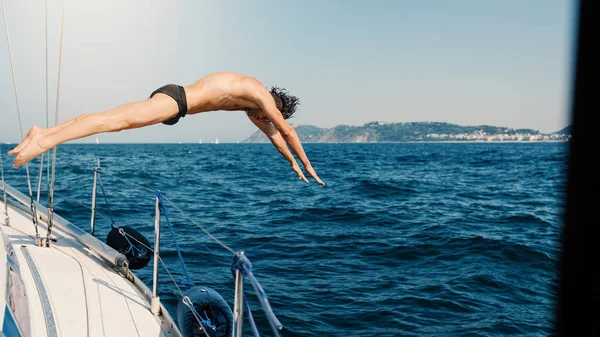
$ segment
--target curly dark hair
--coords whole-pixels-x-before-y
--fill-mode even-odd
[[[276,87],[275,86],[271,88],[270,92],[274,99],[277,107],[280,111],[284,119],[290,118],[296,111],[297,107],[300,103],[299,99],[295,96],[289,95],[287,90],[282,88]]]

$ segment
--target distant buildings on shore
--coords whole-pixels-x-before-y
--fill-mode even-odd
[[[535,133],[537,134],[525,133],[503,134],[488,134],[482,131],[476,131],[472,133],[448,134],[435,134],[437,133],[426,134],[423,140],[442,141],[446,140],[453,141],[478,141],[499,142],[503,141],[522,142],[549,141],[568,141],[572,138],[570,134],[543,134]]]

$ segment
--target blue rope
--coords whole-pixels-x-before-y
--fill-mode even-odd
[[[248,319],[250,323],[253,333],[255,337],[260,337],[259,333],[254,320],[249,304],[245,295],[243,295],[243,298],[247,313]]]
[[[264,311],[275,334],[279,337],[278,330],[282,330],[282,325],[274,314],[267,298],[266,294],[258,281],[254,276],[252,272],[252,265],[249,259],[245,255],[237,254],[234,257],[231,269],[233,278],[235,278],[235,271],[240,270],[243,276],[249,279],[256,291],[260,303]],[[251,320],[251,324],[254,325],[253,318],[249,315],[249,320]]]
[[[160,211],[164,214],[167,223],[170,231],[173,238],[174,243],[176,247],[177,253],[180,259],[187,281],[187,286],[193,287],[194,285],[189,276],[186,265],[182,256],[180,247],[177,242],[176,237],[165,206],[164,207],[163,196],[165,194],[157,189],[155,192],[156,197],[158,198]]]
[[[136,257],[141,255],[141,251],[133,245],[127,236],[121,228],[115,225],[114,219],[111,213],[109,203],[105,191],[101,178],[100,171],[100,167],[93,168],[97,173],[98,181],[99,181],[103,197],[107,208],[107,212],[110,218],[111,222],[111,227],[114,229],[118,229],[120,234],[123,236],[129,245],[129,248],[122,253],[127,254],[133,250]],[[137,255],[135,252],[137,250]]]
[[[268,300],[264,290],[258,281],[254,276],[252,272],[252,265],[248,258],[244,255],[234,255],[233,262],[231,268],[232,274],[235,279],[235,271],[240,270],[243,276],[249,279],[255,290],[259,301],[263,310],[266,314],[270,324],[276,336],[280,336],[278,331],[282,330],[283,326],[274,314]],[[159,205],[159,209],[164,215],[174,242],[180,260],[187,280],[187,284],[182,284],[192,287],[195,285],[191,282],[187,268],[182,256],[180,247],[177,242],[176,237],[165,206],[163,198],[166,194],[156,188],[155,194],[158,199]],[[136,249],[119,227],[116,226],[113,218],[110,212],[109,204],[106,195],[100,176],[100,167],[93,169],[98,173],[98,177],[103,195],[111,221],[112,228],[119,228],[121,233],[130,245],[130,248]],[[259,337],[259,333],[252,315],[249,304],[245,295],[243,295],[243,299],[254,336]],[[190,300],[190,304],[186,303],[196,317],[201,321],[203,325],[207,326],[215,331],[215,327],[207,316],[204,318],[196,311]]]
[[[189,297],[185,296],[182,300],[185,305],[191,310],[193,315],[201,322],[202,328],[206,333],[207,335],[208,333],[204,327],[208,327],[212,330],[216,332],[217,331],[216,326],[216,325],[212,323],[206,312],[204,312],[206,319],[199,314],[196,310],[195,307],[189,298]],[[186,300],[187,297],[187,302]]]

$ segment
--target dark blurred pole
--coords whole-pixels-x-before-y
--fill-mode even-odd
[[[580,0],[575,26],[577,31],[574,78],[572,90],[572,138],[570,145],[567,195],[564,219],[564,230],[562,234],[562,254],[558,296],[558,307],[556,313],[556,331],[559,337],[600,336],[600,237],[598,233],[600,224],[600,127],[597,122],[600,109],[598,109],[600,81],[594,81],[597,76],[597,70],[592,72],[592,65],[596,65],[600,60],[596,55],[592,56],[593,44],[599,44],[600,38],[593,26],[598,26],[592,6],[597,4],[598,0]]]

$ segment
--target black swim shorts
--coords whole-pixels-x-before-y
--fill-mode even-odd
[[[168,125],[173,125],[177,123],[181,117],[185,116],[187,112],[187,102],[185,92],[183,87],[178,85],[172,84],[168,84],[154,91],[150,96],[151,99],[155,94],[160,93],[165,94],[169,96],[174,99],[178,106],[179,110],[178,115],[161,123]]]

